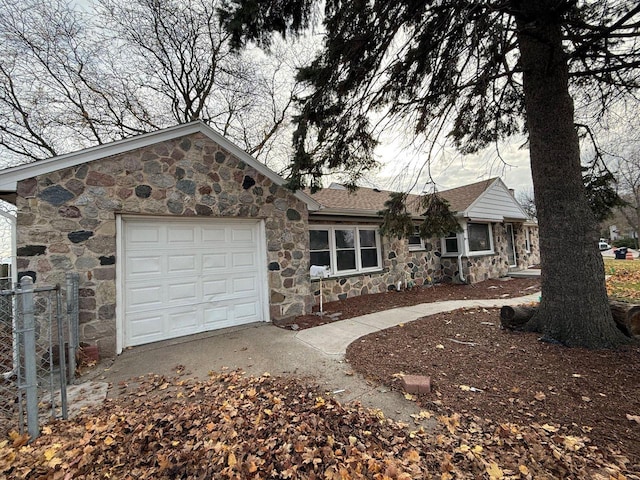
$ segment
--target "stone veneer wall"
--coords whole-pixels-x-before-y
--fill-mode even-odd
[[[422,285],[427,277],[431,277],[436,274],[436,268],[439,272],[439,259],[434,254],[434,249],[433,245],[440,242],[425,242],[425,250],[410,251],[406,240],[391,239],[382,237],[382,267],[380,271],[368,273],[350,275],[323,280],[323,301],[328,302],[366,294],[379,293],[394,289],[398,282],[402,282],[402,289],[407,284]],[[319,280],[313,280],[312,284],[317,305],[319,302]]]
[[[308,271],[308,235],[306,206],[289,192],[229,153],[203,135],[196,134],[22,181],[18,183],[17,260],[19,275],[31,275],[41,284],[63,283],[66,271],[77,271],[80,275],[80,320],[82,341],[98,342],[102,356],[115,354],[116,326],[115,316],[116,306],[116,213],[182,216],[264,218],[266,228],[270,307],[271,318],[275,320],[304,313],[310,309],[313,299],[310,291]]]
[[[495,254],[491,255],[469,256],[462,256],[463,273],[469,283],[477,283],[492,278],[499,278],[508,274],[510,267],[508,263],[507,250],[508,246],[506,226],[501,223],[495,223],[492,227]],[[517,269],[525,269],[532,265],[539,263],[538,235],[538,229],[534,227],[528,227],[530,231],[531,251],[527,252],[525,248],[525,236],[523,224],[513,223]],[[442,261],[445,266],[445,270],[449,276],[458,270],[457,257],[443,257]]]
[[[409,250],[407,241],[383,237],[382,242],[383,267],[380,271],[369,273],[351,275],[323,280],[323,301],[328,302],[371,293],[379,293],[394,289],[399,280],[403,287],[410,282],[419,286],[430,280],[443,278],[446,282],[456,278],[455,274],[459,270],[457,257],[436,257],[435,252],[441,249],[440,238],[425,242],[425,250]],[[502,224],[493,224],[494,246],[496,254],[462,258],[463,272],[468,283],[475,283],[491,278],[507,276],[509,269],[506,253],[507,246],[506,227]],[[522,224],[513,224],[516,244],[516,255],[519,268],[526,268],[531,265],[539,263],[538,240],[538,229],[530,226],[532,250],[526,253],[524,243],[524,230]],[[317,305],[319,302],[319,281],[313,279],[312,286]]]
[[[525,226],[519,223],[514,230],[514,233],[516,245],[516,250],[518,258],[518,268],[525,269],[533,265],[539,265],[540,261],[539,242],[539,229],[535,226]],[[526,251],[525,233],[525,229],[529,230],[531,248],[530,251]]]

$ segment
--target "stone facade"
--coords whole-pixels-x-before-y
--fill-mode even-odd
[[[396,289],[399,281],[402,289],[415,285],[419,286],[429,282],[441,276],[439,259],[434,253],[440,249],[439,241],[425,242],[425,250],[409,250],[408,241],[401,239],[382,237],[382,268],[378,271],[344,276],[323,280],[323,301],[334,301],[365,294],[378,293]],[[319,281],[313,279],[314,293],[317,303],[319,300]]]
[[[77,271],[80,275],[80,309],[81,337],[84,341],[97,342],[103,355],[115,354],[116,326],[116,214],[129,214],[189,217],[232,217],[264,219],[266,228],[270,310],[271,318],[275,320],[308,312],[313,301],[309,284],[307,208],[305,204],[290,192],[223,149],[203,134],[194,134],[123,154],[90,162],[19,182],[17,192],[17,258],[19,275],[33,275],[38,283],[63,284],[66,271]]]
[[[538,236],[538,229],[534,227],[527,227],[517,223],[513,224],[516,258],[516,267],[510,267],[507,254],[508,245],[507,240],[507,232],[505,224],[499,223],[493,223],[492,228],[494,247],[494,255],[462,256],[463,273],[468,283],[475,283],[489,279],[502,277],[507,275],[511,269],[524,269],[539,263]],[[442,258],[446,271],[450,273],[458,270],[457,257]],[[525,228],[529,228],[531,245],[531,250],[527,251],[525,247]]]
[[[379,271],[345,276],[323,280],[323,302],[334,301],[360,295],[383,292],[396,289],[399,281],[402,289],[408,286],[419,286],[432,281],[441,281],[448,282],[456,280],[459,267],[457,257],[439,257],[434,253],[441,251],[440,239],[435,238],[425,242],[425,250],[410,250],[406,240],[390,239],[385,236],[382,240],[382,251],[383,265]],[[507,245],[506,229],[504,224],[493,224],[494,255],[462,256],[463,273],[467,282],[475,283],[491,278],[497,278],[505,276],[510,272],[506,253]],[[513,224],[518,268],[526,268],[531,265],[539,263],[537,227],[525,227],[521,224]],[[530,252],[525,251],[525,237],[524,228],[529,228],[532,247]],[[313,293],[319,303],[319,281],[312,280]]]

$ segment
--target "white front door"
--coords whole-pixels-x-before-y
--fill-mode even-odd
[[[122,222],[121,242],[123,262],[121,266],[122,277],[121,294],[123,320],[120,324],[124,330],[122,338],[123,346],[132,346],[230,326],[265,320],[266,287],[263,273],[265,244],[258,221],[223,219],[171,219],[164,217],[125,217]]]

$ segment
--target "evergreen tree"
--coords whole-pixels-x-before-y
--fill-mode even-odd
[[[373,152],[376,145],[371,113],[410,122],[416,135],[445,130],[460,152],[469,154],[515,134],[527,134],[540,233],[542,301],[528,327],[566,345],[595,348],[614,347],[629,341],[615,327],[609,308],[605,284],[603,260],[597,248],[598,232],[583,184],[578,136],[575,124],[574,101],[600,108],[593,115],[604,115],[613,101],[636,91],[640,83],[640,4],[632,0],[586,1],[564,0],[325,0],[323,21],[324,49],[298,76],[310,87],[296,119],[291,185],[302,186],[308,178],[314,188],[328,168],[352,172],[353,183],[361,172],[374,165]],[[221,19],[238,46],[250,40],[268,46],[272,33],[299,34],[319,17],[319,3],[312,0],[229,0],[221,11]]]

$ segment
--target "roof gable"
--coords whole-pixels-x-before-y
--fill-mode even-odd
[[[464,218],[493,221],[518,220],[527,220],[528,217],[521,206],[515,199],[512,194],[500,178],[489,179],[490,183],[464,211],[462,211]]]
[[[459,213],[462,217],[469,218],[484,219],[490,221],[504,221],[505,218],[521,220],[527,219],[526,214],[504,184],[498,177],[439,192],[440,196],[449,202],[451,210]],[[360,187],[354,193],[342,188],[330,188],[321,189],[315,193],[306,192],[320,204],[322,209],[321,214],[330,214],[360,216],[377,216],[377,212],[385,209],[384,204],[393,192]],[[408,210],[416,217],[420,217],[421,213],[417,207],[419,196],[410,194],[407,201]]]
[[[131,151],[192,134],[201,133],[219,145],[233,155],[264,175],[278,185],[282,186],[286,183],[284,179],[236,145],[199,120],[187,123],[109,143],[92,147],[78,151],[5,169],[0,171],[0,193],[16,192],[17,182],[25,179],[30,178]],[[318,203],[302,191],[298,191],[293,194],[306,204],[310,211],[320,208]]]

